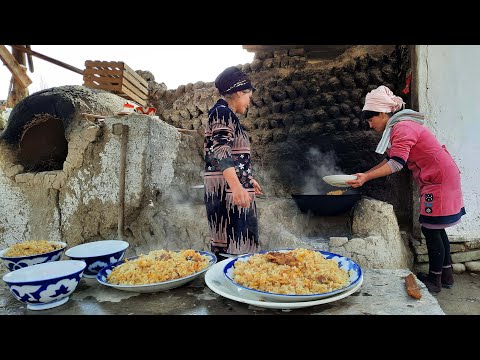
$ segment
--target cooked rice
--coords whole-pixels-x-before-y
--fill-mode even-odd
[[[123,285],[141,285],[162,282],[181,278],[198,272],[208,267],[209,263],[209,258],[191,249],[181,250],[177,252],[165,250],[155,250],[150,252],[146,255],[142,254],[137,259],[131,260],[127,260],[119,266],[115,267],[107,278],[107,281],[112,284]]]
[[[30,240],[22,243],[14,244],[5,252],[3,256],[8,257],[13,257],[28,256],[46,253],[62,248],[62,245],[53,243],[49,241],[45,240]]]
[[[332,190],[334,191],[330,191],[325,194],[327,195],[341,195],[346,191],[344,190]]]
[[[316,251],[300,248],[286,252],[286,256],[293,256],[295,263],[286,264],[278,264],[269,259],[269,254],[279,254],[279,252],[275,252],[263,254],[255,254],[249,257],[247,261],[236,261],[234,266],[233,275],[233,280],[240,285],[250,288],[267,292],[279,294],[315,294],[328,292],[346,287],[350,283],[349,276],[346,270],[339,268],[338,263],[332,259],[325,259],[322,254]]]

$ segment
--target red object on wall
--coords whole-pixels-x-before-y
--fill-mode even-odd
[[[410,93],[410,87],[413,76],[411,72],[407,77],[406,80],[406,84],[402,91],[402,94],[406,94],[405,95]]]
[[[155,115],[156,111],[157,110],[153,107],[145,107],[139,106],[135,108],[135,110],[137,113],[149,115]]]

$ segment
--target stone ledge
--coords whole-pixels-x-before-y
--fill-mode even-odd
[[[424,284],[417,280],[422,296],[418,301],[407,295],[404,278],[411,271],[403,269],[388,270],[382,269],[365,269],[364,274],[364,281],[360,289],[353,294],[343,299],[320,305],[285,311],[262,308],[227,299],[217,294],[207,287],[202,276],[187,285],[167,291],[149,294],[149,296],[135,293],[118,291],[102,285],[95,280],[82,278],[77,288],[70,296],[67,306],[63,306],[40,312],[44,314],[81,315],[98,314],[121,315],[133,314],[138,315],[172,315],[193,314],[204,315],[227,314],[246,314],[307,315],[311,314],[322,315],[445,315],[435,297],[428,292]],[[14,298],[3,281],[0,285],[0,315],[25,315],[31,313],[24,305]]]

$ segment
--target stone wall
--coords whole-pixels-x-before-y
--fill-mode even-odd
[[[127,116],[107,115],[102,119],[92,120],[82,115],[83,111],[92,112],[97,105],[89,105],[73,112],[65,137],[68,141],[68,155],[61,170],[36,172],[28,172],[17,162],[16,147],[0,140],[0,248],[31,239],[63,240],[70,247],[89,241],[118,238],[117,228],[119,209],[119,177],[121,138],[113,132],[114,124],[128,125],[128,137],[125,180],[125,239],[130,244],[128,256],[156,249],[168,249],[175,250],[189,248],[200,250],[209,250],[208,228],[202,190],[192,187],[202,183],[203,155],[201,149],[203,136],[197,132],[184,134],[157,117],[133,114]],[[292,198],[270,196],[259,198],[257,204],[261,250],[300,247],[335,251],[352,257],[364,267],[389,268],[410,267],[406,257],[393,254],[402,251],[397,222],[389,204],[383,217],[391,220],[384,223],[379,237],[375,232],[362,232],[359,226],[352,226],[352,222],[366,211],[357,211],[354,217],[350,212],[333,217],[312,216],[300,212]],[[109,102],[115,104],[124,102],[109,94]],[[375,229],[376,219],[370,215],[369,229]],[[341,244],[331,241],[332,237],[343,239]],[[363,250],[356,246],[358,242],[367,244]],[[376,208],[369,212],[378,214]]]
[[[205,206],[192,196],[191,186],[202,182],[201,171],[203,159],[197,139],[179,132],[173,127],[154,117],[143,115],[118,116],[113,114],[123,109],[124,99],[107,92],[95,97],[89,89],[80,87],[52,88],[47,95],[56,100],[58,94],[64,90],[68,93],[77,92],[65,131],[65,137],[68,142],[68,155],[60,170],[36,172],[27,172],[18,162],[18,147],[0,137],[0,249],[18,242],[33,239],[63,240],[71,247],[87,241],[118,238],[117,228],[119,208],[119,175],[121,138],[113,133],[113,124],[124,124],[129,126],[129,138],[127,149],[125,203],[125,238],[132,245],[129,251],[146,250],[150,247],[174,249],[191,247],[204,250],[207,246],[207,222],[202,213]],[[104,114],[104,119],[94,120],[84,114]],[[14,129],[10,128],[11,134],[15,135]]]
[[[79,114],[73,116],[66,134],[69,147],[68,156],[61,171],[27,172],[17,163],[15,148],[0,140],[0,248],[31,239],[64,240],[70,247],[89,241],[118,238],[117,227],[119,207],[119,173],[121,138],[114,134],[113,126],[117,124],[127,125],[129,137],[127,145],[125,207],[125,240],[130,243],[129,255],[144,253],[154,249],[168,249],[175,250],[189,248],[208,250],[208,226],[203,198],[203,189],[191,188],[203,182],[201,171],[203,159],[199,146],[203,137],[195,132],[189,135],[177,131],[174,127],[155,117],[135,114],[124,116],[106,116],[102,121],[88,121]],[[352,216],[348,213],[333,217],[312,216],[300,212],[292,198],[264,197],[257,200],[261,249],[268,250],[299,247],[329,250],[329,237],[356,238],[370,234],[352,234]],[[382,259],[379,243],[384,240],[375,239],[378,249],[369,256],[357,259],[354,252],[351,256],[365,267],[409,267],[408,263],[400,257],[390,256],[396,240],[392,237],[387,253]],[[346,253],[359,251],[346,245],[341,250],[335,247],[331,248]],[[385,229],[393,227],[389,234],[399,230],[397,223],[392,220]]]
[[[465,271],[476,272],[480,272],[480,239],[475,239],[463,238],[459,236],[449,236],[451,256],[454,272],[461,273]],[[414,251],[415,257],[416,269],[424,272],[428,272],[428,252],[425,238],[423,236],[420,238],[412,239],[410,240]]]
[[[400,95],[410,66],[407,46],[354,46],[335,59],[309,63],[305,57],[302,49],[296,49],[257,53],[253,62],[237,66],[249,74],[256,88],[248,114],[240,120],[248,131],[252,144],[252,154],[257,177],[268,196],[289,197],[291,193],[308,192],[324,193],[322,176],[337,173],[353,173],[367,170],[383,159],[374,150],[380,136],[368,128],[368,124],[358,118],[367,92],[382,84],[386,85]],[[149,81],[150,105],[157,107],[157,114],[168,123],[178,128],[202,131],[208,119],[207,112],[219,97],[212,81],[183,85],[174,90],[167,90],[165,85],[156,83],[153,75],[148,72],[139,72]],[[371,181],[362,188],[363,194],[393,204],[401,226],[410,227],[412,202],[402,194],[411,193],[409,172],[403,171],[387,177]],[[403,95],[408,107],[410,102],[409,95]]]

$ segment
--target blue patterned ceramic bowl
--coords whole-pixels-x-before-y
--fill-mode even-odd
[[[66,251],[65,255],[74,260],[79,260],[84,261],[87,265],[84,272],[84,277],[91,278],[95,278],[98,272],[106,266],[116,263],[124,258],[126,250],[129,246],[129,242],[118,240],[102,240],[82,244],[71,248]]]
[[[81,278],[86,265],[85,262],[74,260],[59,261],[43,263],[22,268],[8,273],[3,276],[3,281],[7,284],[12,295],[18,300],[26,304],[28,309],[33,310],[40,310],[49,309],[63,304],[67,302],[71,293],[75,290]]]
[[[29,266],[47,262],[56,261],[60,259],[67,245],[65,242],[51,241],[51,243],[58,245],[58,249],[45,253],[41,254],[25,256],[13,257],[7,257],[3,255],[11,248],[9,248],[0,251],[0,257],[5,266],[11,271],[12,271]]]
[[[359,282],[362,277],[362,270],[360,266],[351,259],[338,254],[317,250],[311,250],[321,253],[324,258],[333,260],[337,262],[339,268],[344,269],[349,274],[349,284],[343,288],[328,292],[315,294],[303,294],[299,295],[291,294],[281,294],[263,291],[246,287],[235,282],[233,275],[234,264],[238,261],[247,261],[253,254],[242,255],[228,262],[227,262],[223,270],[225,278],[237,287],[237,292],[249,292],[257,296],[261,299],[267,301],[287,302],[308,301],[312,301],[338,294],[351,289]],[[262,254],[270,252],[287,252],[294,249],[281,249],[279,250],[261,251]]]

